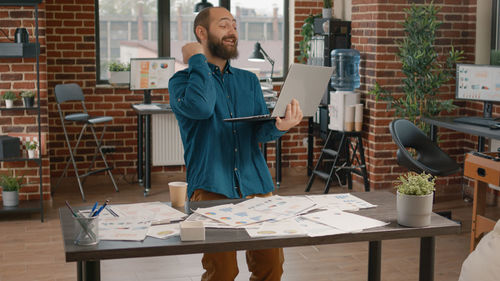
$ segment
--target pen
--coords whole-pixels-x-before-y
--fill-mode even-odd
[[[96,201],[91,210],[90,215],[91,217],[93,213],[98,205],[98,202]]]
[[[105,208],[109,201],[110,200],[106,200],[104,204],[92,215],[92,217],[97,216],[98,216],[101,211]]]

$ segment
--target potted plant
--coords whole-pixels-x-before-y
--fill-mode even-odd
[[[433,193],[435,189],[435,177],[424,172],[420,174],[413,172],[398,177],[399,183],[395,188],[397,189],[397,221],[400,225],[412,227],[420,227],[429,226],[431,217],[433,201]]]
[[[33,107],[34,105],[35,96],[35,92],[33,91],[23,91],[21,94],[22,99],[23,97],[23,101],[24,107]]]
[[[6,108],[11,108],[13,107],[13,103],[16,98],[17,100],[17,97],[15,93],[11,91],[8,91],[4,93],[2,97],[5,101],[6,105]]]
[[[36,158],[36,151],[38,147],[38,143],[35,141],[30,141],[26,143],[26,147],[28,151],[28,157],[31,159]]]
[[[312,38],[314,34],[314,20],[320,16],[318,15],[314,15],[310,14],[304,21],[300,34],[301,34],[303,38],[299,43],[299,48],[300,54],[298,57],[298,61],[301,63],[307,63],[309,56],[309,51],[311,50],[310,41]]]
[[[418,6],[414,4],[408,9],[404,9],[407,15],[403,25],[406,36],[403,40],[397,42],[399,50],[397,55],[402,63],[402,73],[406,76],[402,80],[402,90],[405,94],[395,96],[383,89],[376,83],[369,93],[375,95],[377,99],[388,101],[388,109],[394,108],[396,116],[405,118],[411,121],[428,134],[430,130],[430,126],[420,121],[420,117],[432,117],[443,111],[450,111],[456,108],[452,100],[442,100],[439,96],[439,90],[441,86],[451,80],[455,74],[454,67],[462,58],[463,51],[457,51],[452,46],[444,62],[439,59],[440,55],[434,47],[437,30],[441,24],[437,19],[437,15],[440,9],[432,3]]]
[[[2,188],[2,195],[3,205],[7,207],[17,206],[19,203],[19,191],[22,185],[24,175],[21,177],[17,177],[13,175],[12,170],[9,175],[0,175],[0,185]]]
[[[127,84],[129,83],[130,75],[130,64],[123,63],[119,62],[111,62],[109,65],[108,69],[110,74],[109,81],[110,84]]]
[[[322,17],[327,19],[332,18],[332,0],[323,0]]]

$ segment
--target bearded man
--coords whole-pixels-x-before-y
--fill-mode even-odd
[[[194,23],[194,32],[198,42],[188,43],[182,49],[184,63],[188,63],[189,67],[176,73],[169,81],[170,105],[178,121],[185,152],[184,157],[187,171],[188,195],[191,201],[214,200],[232,198],[251,198],[255,196],[271,196],[274,186],[267,164],[259,147],[259,143],[264,143],[278,138],[301,121],[303,116],[298,102],[294,99],[287,107],[285,117],[265,122],[223,122],[224,118],[269,114],[265,103],[259,81],[254,73],[230,66],[230,60],[238,56],[238,36],[236,20],[227,9],[219,7],[203,9],[196,17]],[[283,272],[282,266],[284,261],[283,249],[247,250],[246,257],[249,270],[252,274],[250,280],[269,281],[280,280]],[[205,253],[202,259],[202,267],[206,270],[202,277],[202,281],[227,281],[234,280],[238,273],[236,252]]]

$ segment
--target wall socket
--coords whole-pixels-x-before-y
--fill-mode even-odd
[[[101,146],[101,149],[103,153],[112,153],[116,151],[116,150],[115,146]]]

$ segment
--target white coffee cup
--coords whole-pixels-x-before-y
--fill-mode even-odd
[[[167,185],[169,185],[170,198],[172,206],[173,207],[182,207],[185,205],[187,190],[187,183],[185,182],[171,182]]]

